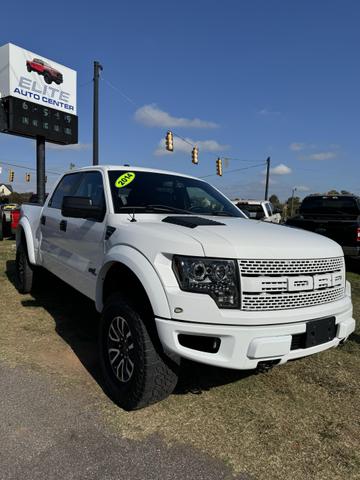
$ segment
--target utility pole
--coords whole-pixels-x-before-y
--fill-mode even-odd
[[[94,61],[94,76],[93,80],[94,82],[93,105],[93,165],[99,165],[99,144],[98,140],[99,128],[99,81],[100,73],[103,69],[102,65],[98,61]]]
[[[270,166],[270,157],[268,157],[266,161],[267,165],[266,175],[265,192],[265,200],[268,200],[268,188],[269,184]]]
[[[37,190],[38,204],[43,205],[45,201],[45,138],[41,136],[36,136],[36,148],[37,170]]]
[[[293,215],[293,211],[294,195],[296,190],[297,190],[295,186],[292,190],[291,205],[291,216],[290,214],[291,218]]]

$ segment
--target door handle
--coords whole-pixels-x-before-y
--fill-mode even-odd
[[[46,224],[46,216],[42,215],[41,218],[41,224],[44,225]]]
[[[66,220],[62,220],[59,225],[61,231],[62,231],[66,232],[67,226],[67,222]]]

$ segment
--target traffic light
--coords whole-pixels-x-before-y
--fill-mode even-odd
[[[173,137],[173,133],[170,131],[168,131],[165,138],[166,142],[166,150],[173,152],[174,148]]]
[[[223,174],[222,164],[222,160],[219,156],[216,161],[216,171],[217,175],[222,176]]]
[[[13,182],[14,180],[14,172],[13,170],[9,170],[9,182]]]
[[[198,147],[194,146],[196,147],[193,147],[192,152],[192,163],[194,164],[198,164]]]
[[[31,174],[30,173],[26,173],[25,176],[25,180],[26,182],[30,182],[31,178]]]

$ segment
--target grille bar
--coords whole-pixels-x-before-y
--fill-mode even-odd
[[[272,294],[265,293],[257,294],[244,294],[242,298],[242,309],[248,311],[282,310],[302,308],[333,302],[341,299],[344,295],[344,287],[334,287],[321,290],[308,292]]]
[[[268,275],[288,275],[311,274],[316,274],[334,272],[344,269],[344,257],[333,257],[335,258],[315,259],[294,259],[286,260],[288,259],[272,260],[242,259],[238,261],[241,276],[255,275],[259,275],[263,276]]]

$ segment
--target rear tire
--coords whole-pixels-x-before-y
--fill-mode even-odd
[[[19,243],[21,244],[17,247],[16,256],[16,265],[17,287],[19,292],[24,294],[28,293],[32,290],[34,279],[34,273],[33,269],[30,264],[26,248],[23,243]]]
[[[172,393],[177,383],[178,377],[179,359],[170,357],[164,353],[157,337],[156,329],[151,318],[145,321],[145,313],[140,313],[139,309],[130,304],[117,293],[110,296],[105,304],[100,324],[99,341],[100,362],[106,389],[113,401],[126,410],[133,410],[145,407],[164,399]]]

